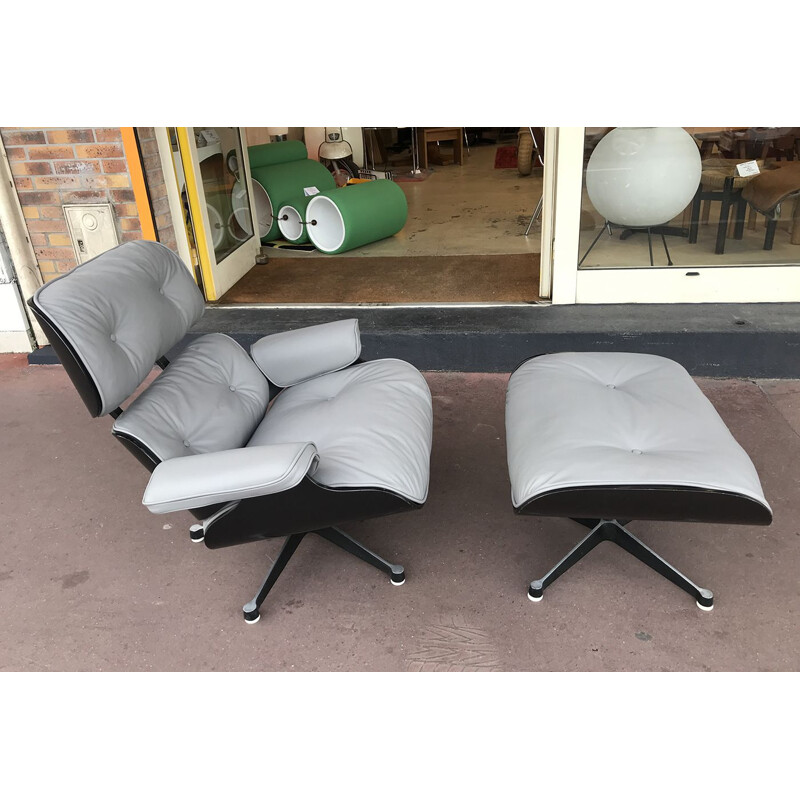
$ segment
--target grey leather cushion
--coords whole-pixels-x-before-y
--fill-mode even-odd
[[[250,352],[254,361],[274,385],[281,387],[291,386],[306,379],[342,369],[357,360],[362,350],[357,319],[347,319],[265,336],[252,345]]]
[[[415,503],[423,503],[427,497],[432,429],[432,416],[430,392],[424,378],[413,366],[399,360],[384,359],[351,366],[343,370],[312,379],[283,390],[276,398],[247,446],[293,442],[314,442],[320,459],[313,480],[332,488],[379,488],[391,491]]]
[[[221,334],[209,334],[193,341],[114,422],[113,431],[128,434],[144,444],[162,460],[199,453],[215,452],[244,446],[263,417],[268,404],[269,394],[267,381],[241,346],[228,336]],[[297,440],[283,438],[284,442]]]
[[[181,340],[187,331],[202,315],[204,308],[202,295],[184,264],[171,250],[155,242],[133,241],[121,245],[86,262],[65,275],[44,285],[36,292],[35,301],[72,345],[97,385],[102,407],[101,414],[108,413],[130,396],[146,377],[157,359]]]
[[[317,459],[316,449],[309,443],[289,443],[260,447],[244,447],[212,453],[205,453],[172,459],[159,464],[152,474],[142,501],[152,513],[166,513],[224,503],[286,491],[299,484],[306,474],[313,473]]]
[[[516,509],[542,494],[561,489],[590,486],[655,486],[695,488],[742,494],[768,507],[753,463],[684,368],[672,360],[648,354],[602,353],[562,353],[537,357],[523,364],[509,379],[506,409],[507,451],[513,504]]]

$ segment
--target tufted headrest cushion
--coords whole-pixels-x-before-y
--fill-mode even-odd
[[[186,267],[176,254],[158,242],[132,241],[121,245],[100,255],[41,287],[34,296],[33,301],[73,349],[96,384],[101,404],[100,415],[109,413],[132,394],[148,374],[157,360],[182,339],[188,330],[203,315],[204,303],[202,295]]]

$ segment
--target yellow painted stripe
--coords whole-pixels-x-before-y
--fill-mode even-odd
[[[124,149],[143,237],[145,240],[157,241],[155,226],[146,186],[143,168],[137,144],[135,132],[133,127],[120,127]]]
[[[183,166],[190,209],[200,265],[206,297],[207,301],[214,301],[218,299],[209,255],[210,251],[203,221],[202,209],[196,175],[191,157],[191,151],[188,128],[184,127],[177,127],[176,129]]]

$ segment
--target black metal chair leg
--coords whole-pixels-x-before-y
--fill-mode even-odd
[[[673,263],[671,260],[666,241],[665,235],[661,232],[661,236],[667,259],[668,265],[673,267]]]
[[[603,541],[611,541],[621,547],[651,568],[694,597],[699,608],[703,610],[711,610],[713,606],[713,593],[696,585],[629,532],[624,526],[630,520],[598,520],[588,535],[541,579],[531,582],[528,593],[529,600],[541,601],[545,588],[592,550],[598,544]],[[592,520],[584,518],[572,518],[580,524],[589,527]]]
[[[700,588],[623,527],[615,523],[615,532],[609,538],[628,552],[679,587],[694,597],[699,608],[710,611],[713,607],[713,595],[711,591]]]
[[[596,237],[584,255],[579,262],[578,266],[580,267],[583,262],[599,240],[603,233],[606,229],[606,224],[601,228]]]
[[[256,623],[260,618],[260,607],[267,595],[306,534],[302,533],[288,536],[270,571],[267,575],[257,595],[242,608],[245,621],[250,624]]]
[[[603,533],[605,522],[600,521],[582,541],[576,546],[541,579],[532,581],[529,586],[528,598],[536,603],[543,598],[544,589],[591,551],[596,545],[605,540]]]
[[[654,266],[653,253],[652,248],[652,244],[651,229],[648,227],[647,229],[648,243],[650,263],[650,266]]]
[[[391,564],[339,529],[334,527],[328,527],[314,532],[323,538],[389,575],[392,584],[397,586],[402,585],[405,581],[404,569],[401,565]]]

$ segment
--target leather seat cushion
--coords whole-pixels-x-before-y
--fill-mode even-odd
[[[243,348],[231,338],[222,334],[209,334],[194,340],[178,356],[115,421],[113,432],[126,434],[141,442],[163,461],[176,457],[243,447],[263,418],[269,399],[268,382]]]
[[[753,463],[684,368],[675,362],[655,355],[601,352],[597,353],[564,353],[540,356],[525,363],[510,377],[507,393],[506,418],[508,463],[514,508],[520,507],[548,493],[575,487],[676,487],[739,494],[768,507]],[[682,518],[676,504],[675,518]]]
[[[430,391],[422,375],[411,365],[396,359],[384,359],[354,365],[340,371],[314,378],[283,390],[276,398],[247,446],[295,442],[314,442],[320,459],[313,479],[324,486],[332,488],[378,488],[393,492],[415,503],[423,503],[427,497],[432,436],[432,411]]]

